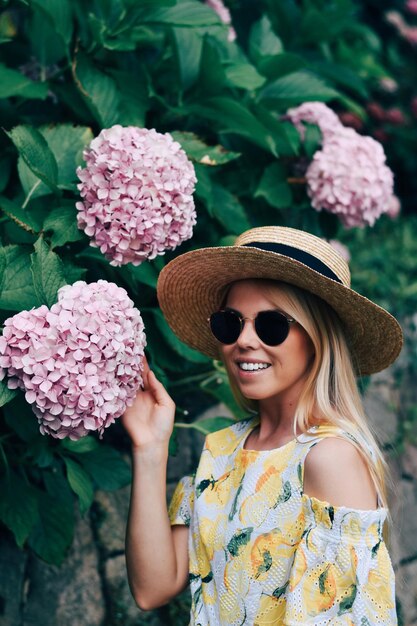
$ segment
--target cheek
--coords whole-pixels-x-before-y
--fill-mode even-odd
[[[297,360],[299,364],[305,368],[307,365],[308,369],[313,364],[315,355],[315,349],[313,344],[309,336],[304,333],[298,336],[296,341],[293,347],[293,356],[297,355],[298,356]]]

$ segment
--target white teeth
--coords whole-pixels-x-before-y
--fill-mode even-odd
[[[270,364],[264,363],[255,363],[241,362],[239,363],[238,364],[239,368],[245,371],[254,371],[268,368]]]

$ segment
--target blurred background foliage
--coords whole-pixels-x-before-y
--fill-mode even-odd
[[[417,291],[415,260],[417,256],[417,155],[415,149],[417,134],[416,42],[388,15],[394,11],[412,27],[417,18],[403,2],[339,0],[228,0],[234,33],[207,4],[196,0],[0,0],[0,8],[0,222],[0,307],[2,320],[23,309],[54,303],[58,286],[81,279],[91,282],[103,277],[125,288],[140,310],[146,326],[150,363],[178,404],[178,428],[191,427],[205,433],[229,423],[226,416],[195,422],[204,409],[221,400],[240,418],[221,366],[182,344],[169,329],[158,308],[155,289],[159,270],[174,256],[196,247],[231,243],[237,234],[254,225],[277,224],[302,228],[325,238],[341,240],[350,250],[355,288],[396,314],[407,329],[408,356],[395,371],[399,384],[417,373],[415,322]],[[115,124],[140,126],[173,133],[194,163],[198,180],[195,196],[198,219],[193,238],[174,251],[138,266],[112,267],[77,227],[75,203],[78,199],[76,169],[82,162],[82,151],[100,130]],[[3,380],[0,392],[0,521],[12,531],[19,547],[27,546],[47,562],[61,564],[72,541],[75,502],[84,514],[90,507],[96,489],[115,489],[129,482],[129,469],[123,457],[130,447],[119,423],[106,432],[102,442],[92,435],[77,442],[55,440],[40,435],[36,419],[21,393],[8,390]],[[320,145],[321,135],[315,126],[308,127],[303,145],[294,127],[283,116],[287,109],[307,101],[325,101],[338,113],[343,123],[378,139],[384,146],[403,208],[395,220],[383,215],[373,228],[345,230],[335,215],[312,210],[300,172]],[[416,408],[406,406],[396,444],[415,439]],[[176,452],[175,431],[170,451]]]

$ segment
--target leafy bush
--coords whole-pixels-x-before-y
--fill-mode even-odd
[[[0,305],[2,320],[23,309],[54,304],[58,287],[81,279],[90,282],[103,278],[125,288],[140,310],[145,323],[150,364],[169,389],[187,420],[181,424],[207,432],[229,423],[224,417],[196,423],[189,420],[216,399],[224,402],[239,416],[220,365],[182,344],[170,330],[159,311],[155,290],[159,270],[175,255],[197,247],[230,243],[235,235],[252,226],[274,223],[303,228],[326,238],[338,238],[343,229],[336,216],[312,210],[304,184],[305,163],[320,145],[321,137],[316,125],[307,125],[303,144],[294,126],[282,116],[288,108],[309,101],[332,102],[333,109],[366,118],[365,106],[369,96],[369,65],[380,63],[378,49],[363,54],[373,33],[358,20],[356,5],[349,0],[305,0],[301,5],[294,0],[230,1],[237,41],[228,41],[228,28],[207,5],[197,0],[36,0],[24,2],[2,0],[0,18],[0,112],[5,132],[0,135],[0,240]],[[101,130],[115,124],[139,126],[172,133],[194,164],[198,181],[196,190],[197,224],[192,238],[175,251],[138,266],[113,267],[77,227],[75,204],[78,200],[76,168],[83,164],[82,151]],[[128,445],[117,423],[105,436],[104,444],[91,435],[77,442],[53,440],[40,435],[36,419],[20,393],[8,389],[3,380],[0,391],[3,414],[0,424],[1,489],[0,519],[13,533],[19,546],[27,545],[50,563],[61,563],[71,542],[74,523],[74,502],[85,514],[97,489],[116,489],[129,481],[129,469],[123,457]]]

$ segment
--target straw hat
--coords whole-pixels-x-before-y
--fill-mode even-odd
[[[157,290],[160,306],[168,323],[177,336],[188,345],[213,358],[219,358],[218,344],[212,335],[206,318],[220,307],[228,287],[234,281],[251,278],[260,278],[277,280],[302,288],[318,296],[332,307],[342,320],[358,374],[364,375],[382,370],[394,361],[400,352],[402,344],[402,331],[396,319],[383,309],[350,288],[350,271],[347,263],[328,242],[306,232],[289,228],[272,226],[251,229],[240,235],[233,246],[204,248],[191,251],[177,257],[165,266],[159,276]]]

